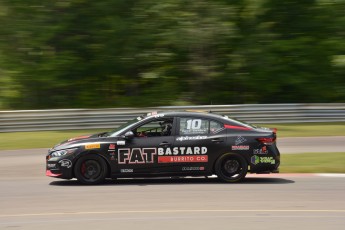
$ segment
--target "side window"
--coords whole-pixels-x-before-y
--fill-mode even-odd
[[[132,130],[136,137],[145,137],[164,136],[170,136],[172,131],[173,121],[173,119],[156,119],[137,128],[133,130]]]
[[[210,133],[212,134],[216,134],[222,131],[224,128],[223,124],[220,123],[215,121],[210,121]]]
[[[180,129],[179,131],[180,135],[193,135],[208,134],[209,132],[209,121],[207,120],[196,118],[181,118],[180,121]]]

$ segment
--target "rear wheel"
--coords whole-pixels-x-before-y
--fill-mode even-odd
[[[219,179],[226,182],[238,182],[242,180],[243,180],[247,173],[248,169],[248,165],[246,161],[242,156],[228,153],[221,156],[217,161],[215,165],[215,171]]]
[[[105,161],[100,157],[96,155],[88,155],[83,157],[78,160],[74,169],[74,171],[75,175],[80,183],[85,184],[91,185],[98,184],[103,182],[106,176],[107,172],[107,165]]]

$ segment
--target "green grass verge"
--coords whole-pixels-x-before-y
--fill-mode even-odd
[[[289,124],[263,124],[258,126],[261,126],[271,128],[277,128],[277,133],[278,137],[302,137],[325,136],[345,136],[345,122],[339,122],[335,123],[311,123]]]
[[[50,148],[62,141],[74,137],[86,134],[90,134],[105,131],[107,130],[68,130],[64,131],[51,131],[29,132],[24,132],[4,133],[0,133],[0,150],[22,149],[39,148]]]
[[[108,131],[105,129],[103,130],[76,130],[54,131],[25,132],[4,133],[0,133],[0,150],[16,149],[39,148],[48,148],[66,139],[80,135],[105,131]],[[345,136],[345,122],[341,123],[312,123],[290,124],[264,124],[260,126],[273,128],[278,128],[278,138],[283,137],[293,137],[316,136]]]
[[[283,173],[345,173],[345,151],[340,153],[312,153],[290,154],[286,154],[281,156],[281,161],[280,172]]]

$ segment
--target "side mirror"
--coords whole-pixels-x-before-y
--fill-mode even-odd
[[[131,131],[129,131],[125,133],[124,136],[125,139],[130,139],[134,138],[134,133]]]

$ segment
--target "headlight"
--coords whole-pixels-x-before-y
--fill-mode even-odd
[[[49,155],[52,157],[58,157],[74,153],[78,148],[71,148],[73,149],[68,149],[60,150],[53,152]]]

